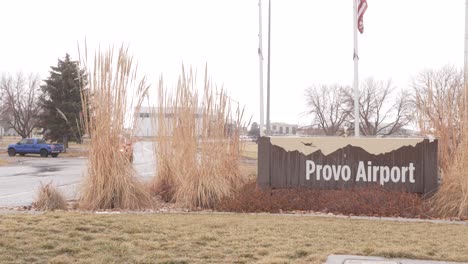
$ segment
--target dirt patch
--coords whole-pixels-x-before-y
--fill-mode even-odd
[[[0,166],[5,166],[10,164],[10,162],[6,160],[0,158]]]

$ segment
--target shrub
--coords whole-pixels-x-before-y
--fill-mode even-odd
[[[53,186],[52,183],[45,184],[41,183],[41,185],[38,191],[38,195],[33,203],[33,207],[39,210],[46,211],[51,210],[55,210],[59,209],[62,210],[66,210],[67,206],[66,201],[62,193]]]
[[[226,198],[219,202],[215,208],[222,211],[245,212],[269,212],[274,213],[300,211],[309,211],[353,215],[407,217],[419,217],[423,218],[430,217],[431,213],[426,201],[417,194],[400,192],[394,192],[385,190],[380,186],[374,186],[345,190],[318,190],[301,188],[297,189],[268,189],[262,190],[257,187],[255,182],[250,182],[237,190],[234,196]]]

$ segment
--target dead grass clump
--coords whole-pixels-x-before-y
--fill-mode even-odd
[[[33,207],[39,210],[45,211],[52,210],[66,210],[67,206],[66,201],[62,193],[52,185],[52,183],[45,184],[41,183],[37,197],[33,203]]]
[[[262,190],[257,187],[255,182],[251,182],[236,191],[235,195],[224,199],[216,205],[215,210],[237,212],[268,212],[272,213],[302,211],[308,211],[352,215],[426,218],[431,216],[430,209],[426,201],[416,194],[400,192],[394,192],[385,190],[380,186],[372,186],[347,190],[327,190],[301,189],[268,189]]]
[[[224,90],[218,91],[213,88],[205,73],[203,93],[200,97],[196,85],[195,78],[191,72],[186,75],[184,71],[180,77],[174,94],[169,94],[164,88],[162,79],[160,80],[158,94],[158,105],[152,113],[153,128],[157,137],[157,142],[154,146],[157,159],[157,175],[153,184],[153,191],[163,196],[166,201],[174,201],[186,207],[211,207],[222,198],[231,195],[234,189],[241,185],[243,181],[239,167],[239,161],[243,146],[239,136],[240,130],[243,125],[243,111],[238,107],[233,109]]]
[[[139,108],[147,90],[144,77],[140,82],[136,81],[136,70],[133,64],[133,59],[128,53],[128,48],[121,47],[116,56],[112,48],[106,52],[98,52],[94,59],[93,70],[88,73],[88,85],[82,88],[82,98],[84,113],[84,123],[85,129],[90,138],[87,175],[81,195],[80,206],[89,210],[118,208],[123,209],[140,209],[150,207],[151,199],[147,190],[136,178],[136,173],[125,152],[121,152],[122,142],[121,137],[128,131],[124,128],[135,123],[133,115],[135,108]],[[133,125],[130,129],[130,137],[133,137]],[[136,86],[134,94],[129,93]]]

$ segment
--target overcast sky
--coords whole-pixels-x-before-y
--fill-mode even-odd
[[[105,1],[16,1],[1,1],[0,72],[14,73],[18,71],[39,73],[42,79],[47,77],[49,68],[67,53],[77,60],[77,42],[83,44],[86,37],[89,50],[98,46],[119,45],[123,42],[130,44],[131,51],[140,64],[140,72],[146,74],[155,87],[159,75],[163,74],[170,88],[175,84],[182,62],[202,72],[206,62],[211,77],[218,85],[224,85],[233,99],[246,105],[248,114],[253,116],[254,122],[259,120],[258,12],[258,0],[229,0]],[[304,89],[316,84],[334,84],[353,85],[353,19],[352,0],[272,0],[271,85],[271,121],[307,124],[311,118],[301,115],[305,110]],[[360,69],[359,73],[361,80],[370,76],[383,80],[392,79],[395,85],[403,89],[409,89],[411,77],[428,68],[439,68],[446,64],[463,67],[464,16],[465,0],[367,0],[369,6],[364,16],[364,34],[359,36]],[[267,57],[267,15],[268,1],[263,0],[264,19],[263,44],[265,77]]]

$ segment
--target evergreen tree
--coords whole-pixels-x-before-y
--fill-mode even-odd
[[[251,126],[251,128],[248,132],[248,136],[255,140],[257,140],[260,136],[260,130],[259,125],[255,122],[253,122]]]
[[[69,54],[66,54],[65,60],[58,60],[57,67],[51,65],[50,75],[48,79],[44,80],[45,84],[41,86],[43,94],[39,100],[43,110],[39,115],[40,125],[43,129],[44,138],[51,141],[64,143],[67,147],[69,141],[74,141],[81,144],[81,138],[83,133],[83,129],[80,124],[80,116],[82,112],[82,107],[80,91],[80,77],[84,80],[85,71],[79,68],[79,62],[71,60]]]

